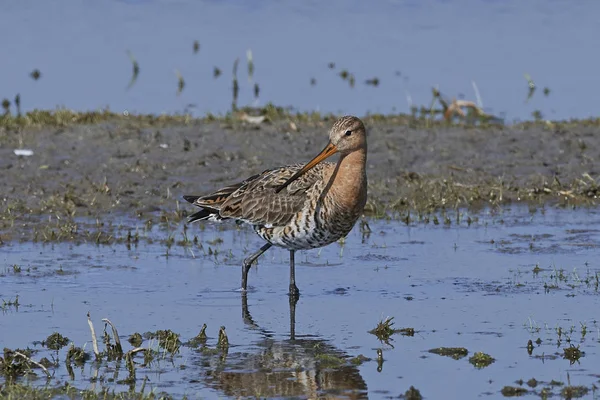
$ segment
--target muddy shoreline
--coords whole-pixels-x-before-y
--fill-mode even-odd
[[[333,117],[277,116],[257,125],[235,117],[196,119],[179,116],[160,118],[107,115],[103,118],[86,118],[25,124],[5,123],[0,126],[0,160],[2,203],[0,214],[0,237],[2,241],[40,239],[39,231],[62,224],[71,224],[71,233],[60,234],[61,240],[77,239],[76,220],[87,219],[109,224],[117,217],[182,219],[194,210],[181,200],[183,194],[203,193],[271,167],[308,160],[325,145]],[[415,117],[364,117],[369,133],[368,177],[369,181],[369,199],[366,214],[418,218],[433,212],[463,207],[473,209],[516,202],[536,205],[549,204],[595,206],[600,192],[598,182],[600,150],[600,127],[597,122],[533,123],[511,126],[470,127],[432,123]],[[27,157],[14,155],[14,149],[31,149],[35,154]]]

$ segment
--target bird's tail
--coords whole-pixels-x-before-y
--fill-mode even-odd
[[[219,211],[221,207],[228,199],[232,194],[260,175],[259,174],[252,176],[242,182],[227,186],[205,196],[186,195],[182,196],[185,200],[194,205],[201,208],[201,210],[191,215],[189,219],[189,223],[200,220],[220,221],[228,218],[221,217]]]
[[[201,208],[199,211],[189,216],[188,222],[191,223],[197,221],[205,220],[216,221],[220,221],[224,219],[219,214],[219,209],[208,206],[202,205],[204,203],[205,197],[190,195],[184,195],[183,198],[190,203],[191,203]]]

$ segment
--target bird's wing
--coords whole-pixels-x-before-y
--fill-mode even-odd
[[[256,174],[243,181],[227,186],[207,195],[202,196],[184,195],[184,199],[196,206],[205,208],[214,211],[218,211],[226,200],[235,192],[242,187],[243,187],[254,180],[260,177],[261,174]]]
[[[302,164],[293,165],[267,170],[244,181],[235,191],[231,193],[221,205],[219,211],[221,217],[238,219],[254,225],[282,226],[288,223],[294,215],[301,211],[305,204],[311,190],[321,183],[325,186],[323,182],[324,170],[329,163],[321,163],[301,176],[277,194],[276,189],[295,173],[302,168]]]

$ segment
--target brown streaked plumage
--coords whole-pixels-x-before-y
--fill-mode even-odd
[[[232,219],[253,225],[254,229],[267,243],[259,250],[244,260],[242,272],[242,289],[247,290],[247,275],[252,263],[273,245],[288,249],[290,253],[290,296],[298,297],[299,292],[295,282],[295,251],[320,247],[333,243],[348,234],[363,211],[367,195],[366,158],[367,148],[365,127],[359,117],[345,116],[335,122],[329,133],[329,143],[316,157],[304,165],[299,164],[266,170],[243,181],[223,188],[206,196],[183,196],[186,200],[202,209],[190,216],[189,221],[206,220],[217,221]],[[321,162],[335,153],[341,153],[337,163]]]

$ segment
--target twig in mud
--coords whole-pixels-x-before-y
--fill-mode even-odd
[[[29,357],[17,351],[15,351],[14,354],[21,357],[27,361],[28,362],[35,365],[44,371],[47,377],[49,378],[52,376],[51,375],[47,369],[47,368],[38,362],[35,361]]]
[[[87,316],[88,324],[90,328],[94,353],[96,357],[96,361],[100,359],[100,354],[97,341],[97,337],[95,331],[92,320],[91,319],[90,314],[88,311]]]
[[[109,319],[105,318],[101,320],[111,326],[115,342],[115,350],[121,355],[123,354],[123,350],[120,341],[116,327],[115,327]]]

